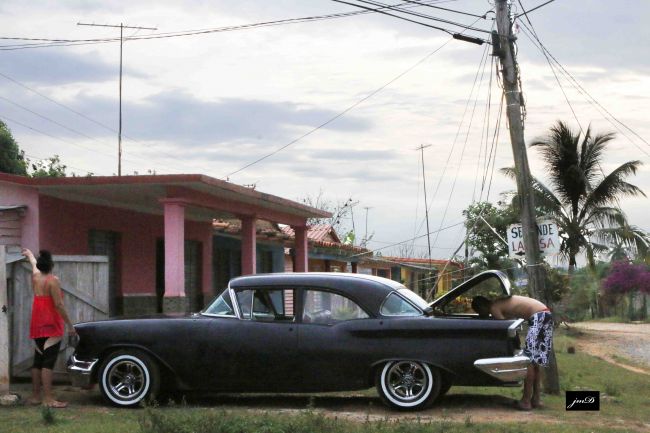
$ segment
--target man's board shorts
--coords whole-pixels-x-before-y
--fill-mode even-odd
[[[526,337],[524,354],[530,358],[532,363],[543,366],[547,366],[549,359],[549,353],[552,347],[553,327],[553,321],[551,312],[547,310],[536,313],[528,319],[529,328]]]

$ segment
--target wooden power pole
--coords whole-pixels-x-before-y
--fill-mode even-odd
[[[528,275],[528,284],[530,292],[536,299],[542,299],[545,293],[543,272],[539,272],[540,257],[531,174],[528,161],[522,118],[522,96],[519,84],[519,76],[513,48],[513,42],[515,38],[512,34],[512,24],[510,20],[510,11],[508,0],[496,0],[496,10],[499,46],[495,48],[501,60],[503,84],[505,94],[507,115],[511,142],[514,158],[517,188],[521,207],[521,219],[524,241]]]
[[[494,48],[501,61],[503,84],[505,94],[507,115],[512,148],[514,157],[517,188],[520,200],[521,216],[527,268],[529,293],[535,298],[543,301],[550,307],[550,300],[545,289],[545,274],[539,249],[533,191],[533,185],[527,155],[522,118],[522,96],[519,84],[519,73],[512,42],[517,39],[512,35],[512,25],[509,4],[509,0],[496,0],[496,11],[498,35]],[[549,367],[545,373],[545,391],[551,393],[559,393],[559,385],[557,365],[554,353],[551,349]]]

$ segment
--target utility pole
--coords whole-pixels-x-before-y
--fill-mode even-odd
[[[505,94],[507,115],[512,148],[514,157],[517,187],[521,209],[521,220],[523,232],[528,279],[529,292],[535,298],[543,301],[551,308],[551,303],[545,287],[545,269],[540,266],[543,262],[540,258],[532,182],[527,155],[522,118],[522,96],[519,84],[519,73],[512,44],[516,38],[512,34],[512,25],[509,4],[509,0],[495,0],[497,23],[498,37],[493,39],[494,54],[499,56],[502,67],[502,78]],[[554,352],[551,348],[549,356],[549,366],[544,375],[544,387],[546,392],[559,395],[559,376]]]
[[[121,176],[122,145],[121,143],[122,139],[122,82],[123,48],[123,29],[150,30],[157,30],[157,28],[129,26],[125,26],[122,22],[118,25],[112,25],[88,23],[82,23],[80,22],[76,25],[86,26],[120,28],[120,49],[119,84],[119,117],[118,140],[118,176]]]
[[[510,18],[509,0],[496,0],[496,11],[498,35],[498,47],[495,47],[495,53],[501,58],[502,74],[510,136],[514,159],[517,188],[521,207],[521,216],[528,275],[529,292],[537,299],[543,299],[545,294],[543,269],[539,266],[542,262],[540,258],[532,183],[527,154],[522,117],[522,96],[519,81],[518,71],[513,48],[513,43],[516,38],[512,34],[512,24]]]

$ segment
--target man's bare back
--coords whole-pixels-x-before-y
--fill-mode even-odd
[[[526,320],[538,312],[543,311],[549,311],[545,304],[535,299],[514,295],[513,296],[493,301],[489,311],[494,319],[513,319],[520,318]]]

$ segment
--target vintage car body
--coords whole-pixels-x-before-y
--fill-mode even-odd
[[[80,340],[67,366],[77,384],[98,383],[106,401],[119,406],[133,405],[166,389],[220,392],[318,392],[366,389],[375,385],[385,403],[398,409],[418,409],[430,404],[453,385],[513,385],[525,376],[528,358],[518,355],[521,321],[482,319],[471,313],[451,314],[446,311],[448,305],[481,282],[490,280],[503,297],[511,294],[507,276],[497,271],[488,271],[466,282],[429,305],[402,285],[391,280],[357,274],[311,273],[265,274],[235,278],[218,298],[203,312],[183,317],[121,318],[75,325]]]

